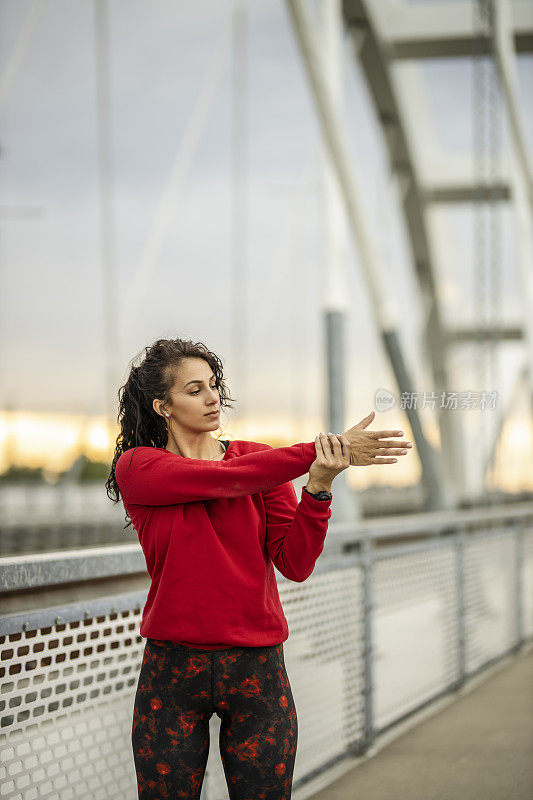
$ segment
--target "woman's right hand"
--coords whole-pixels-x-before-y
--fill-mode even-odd
[[[357,466],[394,463],[398,459],[392,456],[405,455],[412,446],[411,442],[407,441],[394,442],[390,438],[384,439],[384,437],[395,437],[402,436],[402,431],[396,430],[369,431],[365,430],[372,421],[375,415],[374,411],[339,437],[350,450],[350,466]]]

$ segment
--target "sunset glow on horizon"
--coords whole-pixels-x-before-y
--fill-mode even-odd
[[[0,472],[4,472],[11,465],[43,468],[52,473],[61,473],[83,452],[90,460],[111,463],[116,437],[120,431],[117,425],[110,429],[105,416],[86,416],[16,411],[0,412]],[[513,492],[533,490],[533,461],[532,457],[533,427],[526,417],[517,417],[507,420],[496,452],[496,464],[490,475],[490,488]],[[307,419],[296,426],[293,420],[284,417],[242,418],[230,424],[225,422],[211,435],[269,443],[275,447],[287,446],[301,441],[310,442],[321,429],[320,419]],[[404,439],[413,441],[413,451],[394,464],[363,470],[349,470],[347,480],[352,489],[360,490],[373,486],[386,485],[400,487],[416,484],[420,479],[420,463],[409,426],[403,420]],[[428,424],[427,437],[435,447],[439,446],[438,427]],[[386,428],[395,423],[381,420],[378,427],[372,422],[371,429]]]

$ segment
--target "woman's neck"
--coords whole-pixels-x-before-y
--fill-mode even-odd
[[[189,447],[185,444],[180,445],[174,441],[168,441],[165,447],[168,451],[185,458],[190,458],[200,460],[222,460],[226,451],[224,445],[218,440],[210,437],[209,449],[204,449],[206,445],[202,444],[201,450],[197,451]]]

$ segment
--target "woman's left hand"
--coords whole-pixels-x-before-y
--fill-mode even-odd
[[[309,480],[305,488],[312,493],[320,491],[331,491],[332,482],[335,476],[350,466],[350,450],[335,434],[322,432],[315,439],[316,459],[311,465],[309,471]]]

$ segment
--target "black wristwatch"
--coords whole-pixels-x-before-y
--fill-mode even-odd
[[[317,500],[321,500],[328,501],[332,499],[332,493],[324,490],[322,490],[316,493],[312,493],[308,491],[305,487],[302,487],[305,492]]]

